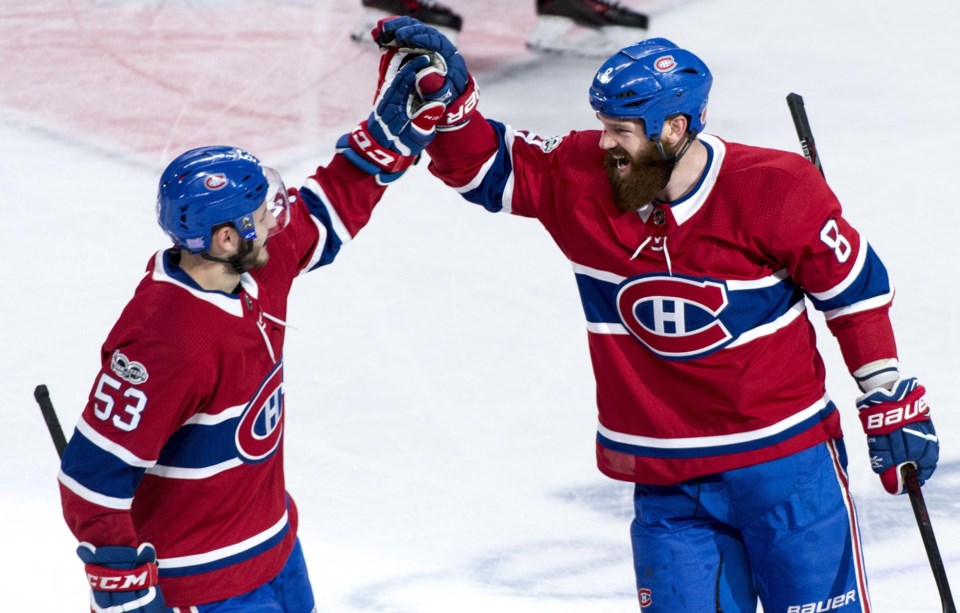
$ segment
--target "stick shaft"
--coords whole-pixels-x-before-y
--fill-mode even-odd
[[[804,156],[815,165],[816,168],[824,175],[823,170],[810,125],[805,110],[803,98],[796,93],[792,93],[787,96],[787,102],[793,119]]]
[[[62,458],[63,452],[66,446],[66,439],[64,435],[58,418],[51,401],[47,387],[42,384],[35,387],[34,396],[39,406],[49,432],[59,457]]]
[[[916,469],[913,464],[905,464],[902,469],[902,473],[927,556],[937,585],[944,613],[957,613],[945,569],[922,493]],[[802,96],[791,92],[787,97],[787,101],[805,157],[812,162],[823,176],[823,171],[813,137],[812,131],[806,114]]]
[[[944,613],[957,613],[945,569],[919,481],[916,468],[913,464],[908,464],[902,467],[902,473],[921,537],[940,595]]]

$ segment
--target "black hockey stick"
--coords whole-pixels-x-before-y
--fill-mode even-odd
[[[903,466],[901,471],[913,509],[922,539],[941,598],[943,613],[956,613],[957,609],[954,603],[945,569],[936,540],[934,532],[922,493],[916,467],[911,463]]]
[[[804,156],[813,163],[823,176],[825,176],[806,113],[802,97],[795,93],[789,93],[786,99],[793,119]]]
[[[35,387],[34,396],[39,406],[49,432],[59,457],[62,458],[63,452],[67,443],[58,418],[53,407],[47,387],[42,384]]]
[[[916,469],[912,463],[902,467],[902,474],[926,552],[940,595],[943,613],[957,613],[949,585],[945,569],[922,493]],[[805,110],[802,97],[795,93],[790,93],[786,99],[792,115],[804,156],[813,163],[823,176],[823,171]]]

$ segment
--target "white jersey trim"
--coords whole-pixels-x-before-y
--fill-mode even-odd
[[[353,237],[346,227],[333,205],[319,184],[314,178],[310,177],[305,181],[304,188],[312,192],[319,198],[329,214],[332,228],[343,245],[351,241]]]
[[[745,332],[724,348],[730,348],[742,345],[762,337],[770,335],[787,326],[806,311],[806,303],[802,298],[785,313],[773,321],[763,324]]]
[[[247,405],[237,405],[215,414],[204,413],[200,412],[195,414],[185,421],[182,425],[216,425],[223,422],[240,416]]]
[[[481,167],[476,176],[468,183],[460,187],[454,188],[456,192],[462,194],[471,191],[480,185],[494,163],[499,151],[495,151]]]
[[[233,458],[211,466],[199,468],[192,468],[174,467],[158,464],[146,470],[146,473],[162,478],[170,478],[190,480],[202,480],[241,465],[244,463],[238,458]]]
[[[505,133],[506,153],[511,165],[511,169],[504,186],[501,196],[502,212],[512,214],[512,198],[514,189],[515,177],[513,166],[513,153],[515,138],[515,133],[510,126],[506,126]]]
[[[662,449],[684,449],[717,447],[729,445],[740,444],[763,439],[776,435],[814,416],[825,408],[830,402],[828,395],[824,395],[818,402],[773,425],[747,432],[712,436],[680,438],[660,438],[631,435],[614,431],[605,427],[602,423],[598,423],[598,432],[605,437],[613,441],[629,445]]]
[[[151,467],[155,464],[155,460],[146,460],[130,452],[130,451],[107,438],[95,430],[81,417],[76,426],[77,430],[87,439],[97,447],[106,452],[116,457],[128,465],[143,468],[147,468]]]
[[[716,280],[724,282],[730,291],[757,289],[774,286],[788,278],[790,273],[785,269],[781,269],[765,277],[749,280]],[[574,273],[585,275],[598,280],[618,285],[628,278],[614,273],[593,268],[571,261]]]
[[[857,313],[882,307],[892,302],[894,295],[892,287],[891,291],[885,294],[861,301],[848,306],[824,312],[825,319],[829,320],[846,315]]]
[[[575,274],[582,274],[601,281],[612,283],[618,285],[628,278],[627,277],[581,265],[571,261],[572,267]]]
[[[593,322],[587,321],[587,331],[593,333],[607,335],[628,335],[631,333],[621,324],[598,322]]]
[[[62,484],[69,490],[81,498],[96,505],[117,510],[130,510],[132,506],[133,498],[120,498],[104,495],[94,491],[82,485],[74,479],[67,475],[61,470],[58,475],[58,481]]]
[[[288,513],[285,511],[279,521],[266,530],[243,541],[207,552],[179,557],[158,559],[158,567],[162,569],[180,568],[205,564],[226,558],[250,549],[268,540],[283,530],[288,522]]]
[[[725,144],[716,137],[708,134],[702,134],[697,137],[713,151],[713,158],[698,189],[681,202],[671,207],[671,212],[678,224],[682,224],[695,215],[702,207],[711,193],[715,184],[725,156]]]
[[[240,275],[240,283],[243,289],[254,299],[258,299],[258,285],[255,279],[249,273],[245,272]]]
[[[868,250],[868,246],[866,242],[862,241],[855,261],[851,269],[845,278],[838,284],[832,288],[821,292],[810,292],[810,295],[820,301],[826,301],[835,297],[848,288],[858,277],[862,271],[866,261],[866,257]]]
[[[153,276],[153,280],[159,282],[166,282],[181,288],[188,292],[197,299],[207,302],[236,317],[243,317],[243,308],[240,300],[217,292],[209,292],[197,289],[183,283],[167,274],[164,265],[164,251],[160,251],[155,255]]]
[[[320,221],[312,215],[308,215],[310,219],[318,229],[319,235],[317,243],[314,248],[313,252],[307,265],[302,268],[299,275],[309,271],[318,264],[323,255],[328,233],[327,229]]]
[[[776,285],[789,278],[789,272],[785,269],[781,269],[765,277],[753,280],[728,280],[724,282],[730,291],[734,291],[760,289]]]

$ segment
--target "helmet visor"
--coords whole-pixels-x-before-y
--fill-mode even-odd
[[[272,237],[280,232],[289,224],[290,218],[290,197],[279,173],[274,169],[267,167],[263,167],[264,173],[268,182],[268,188],[266,197],[264,201],[269,211],[274,217],[277,223],[269,230],[268,237]]]

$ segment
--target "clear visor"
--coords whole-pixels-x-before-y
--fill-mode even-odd
[[[268,237],[272,237],[280,232],[289,224],[290,218],[290,199],[285,186],[279,173],[274,169],[267,167],[263,167],[264,173],[268,182],[268,191],[264,202],[270,212],[276,220],[276,224],[269,230]]]

